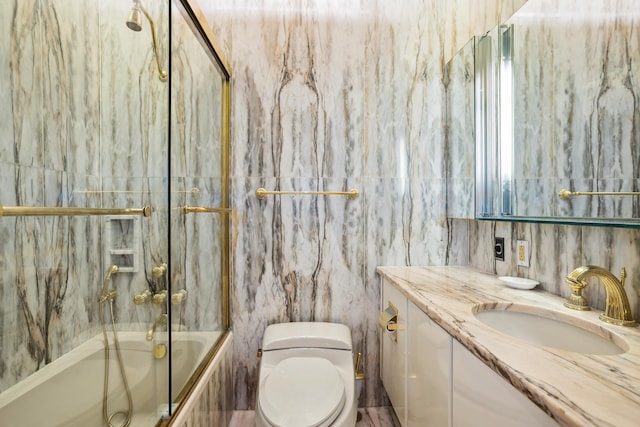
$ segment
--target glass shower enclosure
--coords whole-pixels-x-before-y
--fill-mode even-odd
[[[10,0],[0,3],[0,269],[0,419],[3,426],[150,426],[167,424],[184,401],[229,328],[229,68],[195,0]]]

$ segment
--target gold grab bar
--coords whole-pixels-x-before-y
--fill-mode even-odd
[[[150,217],[152,213],[152,208],[148,206],[141,208],[125,208],[121,209],[115,208],[86,208],[64,207],[10,207],[0,205],[0,217],[7,216],[71,216],[94,215],[140,215],[146,217]]]
[[[194,213],[231,213],[233,209],[226,208],[206,207],[202,207],[184,206],[182,209],[185,214]]]
[[[268,191],[263,188],[258,188],[256,191],[256,196],[260,199],[264,199],[268,195],[335,195],[346,196],[350,199],[353,200],[357,199],[359,195],[359,191],[356,189],[351,189],[345,192],[333,192],[311,191]]]
[[[558,193],[558,197],[563,200],[569,199],[573,196],[599,196],[603,195],[620,196],[640,196],[640,192],[573,192],[567,189],[563,189]]]

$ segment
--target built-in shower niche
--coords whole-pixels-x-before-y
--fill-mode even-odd
[[[104,223],[104,245],[104,266],[118,265],[120,273],[124,272],[133,273],[138,272],[139,266],[139,254],[141,245],[140,226],[140,218],[128,216],[106,216]]]

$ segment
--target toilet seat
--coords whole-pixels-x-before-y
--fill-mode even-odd
[[[315,357],[292,357],[283,360],[272,368],[269,374],[262,383],[259,393],[259,403],[261,411],[268,422],[277,427],[318,427],[330,425],[338,416],[342,410],[346,400],[344,384],[340,375],[335,366],[326,359]]]

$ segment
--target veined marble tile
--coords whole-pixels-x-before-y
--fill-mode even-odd
[[[305,177],[350,177],[353,170],[357,175],[362,168],[362,152],[363,88],[365,29],[358,21],[346,26],[343,13],[336,10],[325,10],[321,5],[311,8],[295,2],[275,8],[270,3],[256,2],[234,3],[234,21],[243,24],[234,26],[232,68],[234,72],[234,122],[245,124],[237,129],[233,139],[246,142],[234,146],[234,171],[248,170],[252,176]],[[336,20],[343,25],[335,25]]]
[[[5,53],[11,52],[11,47],[16,41],[12,34],[14,10],[17,8],[17,2],[6,2],[0,9],[0,53],[0,90],[0,105],[13,109],[14,108],[14,98],[18,97],[13,93],[11,76],[12,70],[11,66],[12,60],[11,55]],[[7,143],[0,144],[0,164],[6,164],[15,162],[13,147],[15,138],[14,131],[14,118],[13,114],[0,114],[0,133],[6,141],[11,141]]]
[[[102,176],[165,176],[167,167],[167,128],[169,111],[168,102],[169,83],[159,81],[149,24],[145,20],[141,32],[134,32],[126,27],[125,22],[130,12],[131,3],[102,1],[99,5],[100,23],[99,40],[101,51],[100,88],[101,119],[100,134],[101,146],[100,155]],[[168,18],[169,10],[166,2],[158,0],[146,2],[144,6],[155,21],[162,67],[168,67]]]
[[[7,126],[13,141],[12,149],[5,160],[28,166],[45,167],[42,116],[43,70],[42,33],[38,20],[33,18],[38,15],[37,6],[40,2],[36,0],[20,1],[16,0],[2,5],[2,14],[7,17],[2,21],[8,22],[3,39],[8,41],[2,46],[7,49],[2,55],[9,59],[4,63],[9,66],[3,70],[3,75],[12,85],[5,94],[9,96],[7,105],[11,105],[13,126]],[[24,96],[31,93],[35,96]]]
[[[172,79],[171,95],[174,108],[172,112],[172,136],[171,171],[173,176],[219,177],[222,173],[221,151],[222,81],[215,65],[208,56],[175,5],[173,5],[172,62],[172,73],[176,78]]]

